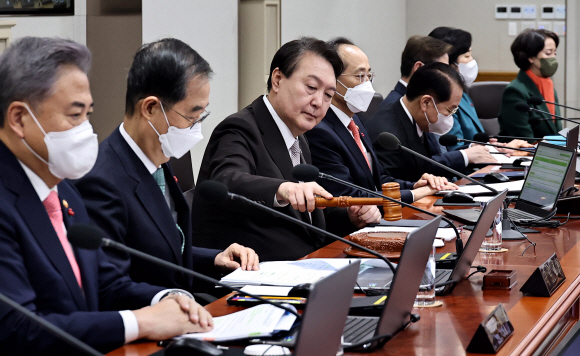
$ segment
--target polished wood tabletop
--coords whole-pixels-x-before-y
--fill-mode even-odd
[[[375,355],[466,355],[465,351],[479,324],[499,303],[503,304],[515,329],[513,335],[499,351],[497,355],[518,355],[547,354],[578,320],[578,299],[580,294],[580,220],[572,220],[560,228],[538,228],[540,233],[528,234],[529,239],[537,243],[535,254],[532,248],[521,254],[528,245],[527,241],[503,241],[503,247],[509,250],[503,253],[479,253],[472,265],[484,265],[489,272],[493,269],[516,270],[518,285],[510,291],[496,290],[482,290],[483,275],[479,273],[458,284],[450,295],[436,297],[444,303],[442,307],[414,309],[413,312],[421,316],[420,321],[410,326],[391,340],[381,349],[370,354]],[[555,252],[567,277],[561,287],[549,298],[524,296],[519,290],[535,269]],[[160,349],[154,343],[143,342],[124,346],[108,355],[148,355]],[[307,256],[307,258],[331,257],[340,258],[346,257],[343,251],[347,244],[335,242]],[[225,315],[241,309],[228,306],[223,298],[206,307],[215,316]],[[417,207],[440,214],[443,209],[466,208],[462,207],[433,207],[436,197],[428,197],[413,203]],[[404,219],[431,219],[425,214],[403,207]],[[436,252],[454,252],[455,244],[453,240]],[[461,234],[464,243],[469,239],[470,231],[464,229]],[[344,355],[358,355],[348,352]],[[480,171],[489,171],[489,167]]]

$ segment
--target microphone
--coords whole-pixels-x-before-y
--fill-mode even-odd
[[[390,150],[394,150],[401,149],[409,153],[425,160],[460,177],[468,180],[476,184],[481,186],[490,191],[494,194],[500,194],[497,190],[470,177],[464,174],[454,170],[430,158],[420,154],[406,147],[401,145],[399,140],[396,136],[388,132],[384,132],[379,135],[378,141],[381,146],[386,149]],[[457,139],[457,137],[452,135],[444,135],[439,139],[442,139],[447,136]],[[445,138],[444,141],[449,139]]]
[[[67,235],[68,240],[73,246],[84,249],[95,250],[102,246],[109,247],[125,252],[155,264],[187,274],[203,281],[217,285],[225,288],[251,297],[284,310],[296,316],[298,320],[302,320],[300,314],[293,310],[280,304],[274,303],[259,296],[250,293],[244,292],[237,288],[228,285],[205,275],[142,252],[105,237],[106,235],[104,231],[98,227],[93,225],[79,223],[69,227]],[[220,200],[224,201],[227,200],[227,193],[224,200],[223,194],[211,198],[215,201]],[[201,193],[203,185],[203,182],[196,190]]]
[[[551,116],[557,119],[554,120],[564,120],[571,122],[577,125],[579,123],[573,120],[574,119],[565,118],[561,116],[552,114],[548,112],[534,108],[532,108],[524,102],[517,102],[514,106],[515,110],[520,111],[518,112],[528,113],[532,111]],[[552,120],[552,118],[547,118],[543,117],[543,118],[530,117],[529,121],[532,123],[537,123],[541,121]]]
[[[271,214],[295,223],[308,229],[316,232],[364,251],[386,262],[393,273],[395,273],[395,268],[392,264],[391,261],[376,251],[369,249],[324,230],[295,218],[287,215],[276,210],[256,202],[245,197],[228,191],[225,185],[217,181],[207,180],[198,185],[196,189],[196,194],[200,194],[203,199],[218,204],[225,204],[227,200],[240,200],[259,209],[266,211]],[[305,175],[312,176],[310,172],[305,172]]]
[[[515,140],[513,139],[525,140],[542,141],[544,138],[525,137],[509,136],[491,135],[486,136],[492,138],[504,139]],[[476,137],[480,137],[483,138],[483,136],[476,136],[482,134],[488,135],[486,134],[488,133],[479,133],[473,136],[475,141],[479,141],[480,140]],[[566,141],[566,138],[562,137],[562,138],[551,139],[549,140],[556,141]]]
[[[500,148],[506,148],[508,147],[488,143],[489,137],[486,133],[479,133],[474,136],[474,140],[461,139],[454,135],[447,134],[443,135],[439,138],[439,143],[444,146],[455,146],[459,142],[464,142],[480,144]],[[514,150],[529,152],[528,150],[517,148],[513,148],[509,147],[509,149]]]
[[[90,346],[83,342],[56,326],[27,309],[1,293],[0,294],[0,301],[21,313],[33,321],[58,338],[73,346],[75,348],[82,351],[84,354],[100,356],[104,355]]]
[[[451,220],[445,217],[422,209],[401,201],[392,198],[375,191],[364,188],[347,181],[342,180],[333,176],[320,172],[318,168],[312,165],[304,164],[299,164],[292,169],[292,174],[295,179],[299,181],[314,181],[318,178],[326,179],[367,193],[390,201],[426,214],[435,218],[439,217],[450,225],[454,229],[456,236],[456,251],[458,255],[461,255],[463,251],[463,244],[459,232]]]
[[[528,99],[528,103],[531,105],[541,105],[542,103],[546,103],[551,104],[569,109],[577,111],[580,111],[580,109],[568,106],[554,102],[548,101],[540,97],[534,96],[535,97],[531,97]]]

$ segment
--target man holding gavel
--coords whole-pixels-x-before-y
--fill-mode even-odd
[[[401,201],[410,203],[443,189],[457,189],[456,185],[448,182],[446,178],[426,173],[415,183],[394,178],[384,174],[362,121],[356,116],[357,112],[366,111],[374,95],[372,84],[374,77],[366,54],[346,38],[337,38],[329,42],[336,50],[344,65],[342,74],[337,78],[336,91],[325,117],[316,127],[305,133],[311,150],[313,164],[322,172],[371,190],[380,190],[383,183],[394,182],[399,183],[401,191]],[[369,194],[326,180],[319,180],[320,184],[328,191],[335,196],[369,197]]]

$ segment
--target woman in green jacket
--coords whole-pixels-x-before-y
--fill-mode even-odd
[[[559,38],[554,32],[541,29],[528,29],[518,35],[511,46],[511,50],[516,64],[520,69],[516,79],[507,86],[503,94],[499,117],[500,135],[531,137],[540,137],[557,134],[561,127],[561,122],[553,120],[552,115],[535,112],[523,113],[515,109],[516,103],[523,103],[552,114],[560,115],[559,106],[544,103],[536,106],[528,104],[529,97],[538,97],[551,102],[558,102],[558,98],[551,78],[556,72],[558,65],[556,58],[556,49],[559,43]]]

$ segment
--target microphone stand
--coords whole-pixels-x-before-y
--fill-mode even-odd
[[[104,355],[90,346],[83,342],[56,326],[27,309],[1,293],[0,294],[0,301],[16,310],[35,322],[53,335],[80,350],[85,354],[97,356],[101,356]]]
[[[460,142],[465,142],[494,147],[499,148],[513,150],[521,151],[525,152],[529,152],[528,150],[519,148],[515,148],[504,146],[492,144],[485,142],[480,142],[472,140],[465,139],[461,139],[457,138],[457,141]]]
[[[557,115],[538,109],[530,107],[528,107],[528,112],[531,111],[537,112],[542,114],[551,116],[560,120],[564,120],[575,124],[576,125],[580,124],[576,121],[573,120],[575,119],[580,119],[580,118],[572,118],[574,119],[567,118]],[[551,118],[547,118],[543,117],[542,118],[538,118],[538,120],[542,121],[551,120]]]

